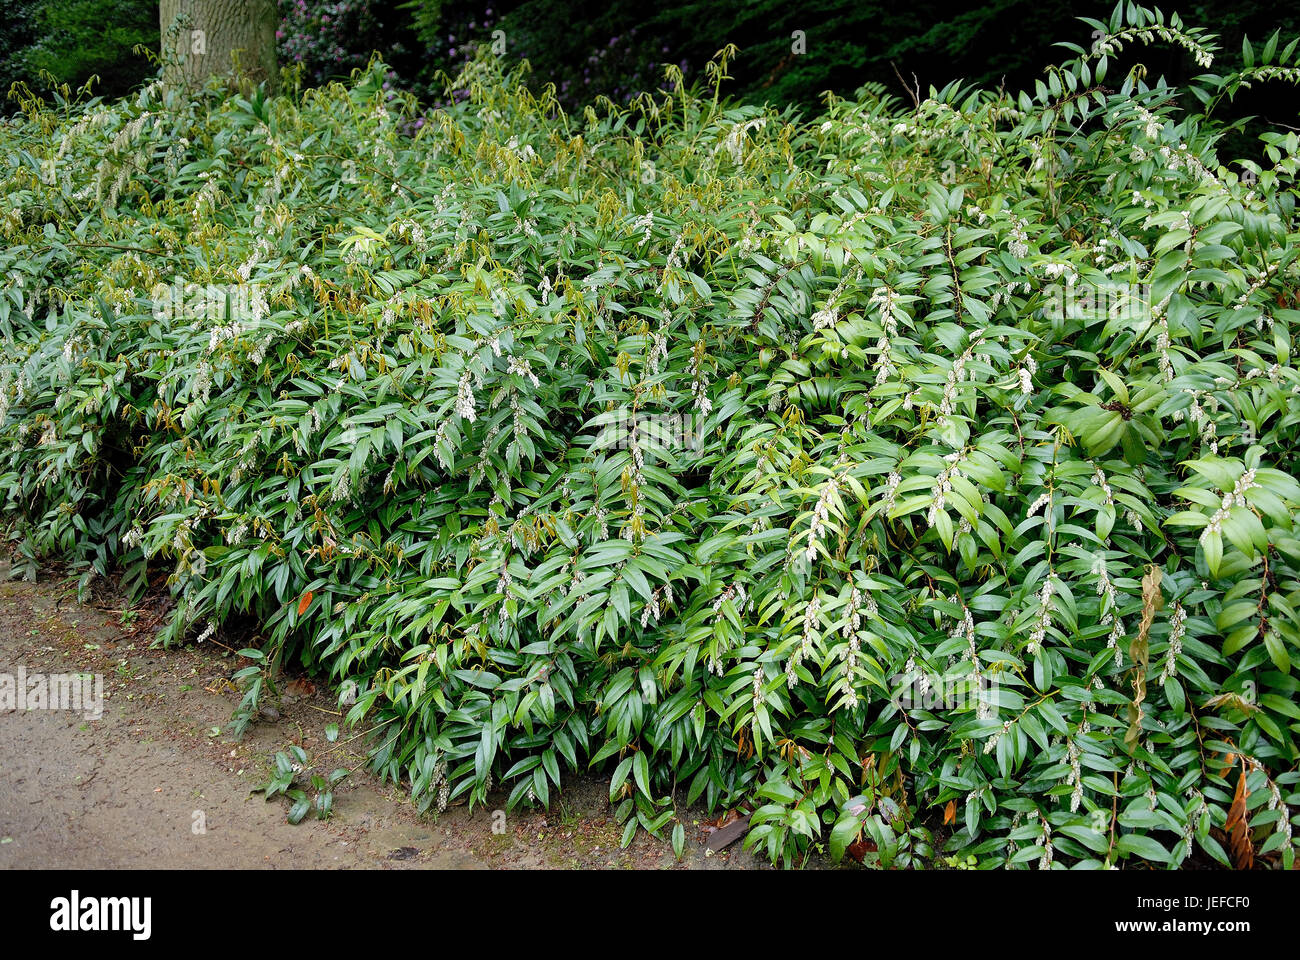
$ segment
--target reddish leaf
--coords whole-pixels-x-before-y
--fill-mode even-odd
[[[878,852],[877,846],[872,840],[863,840],[856,841],[848,846],[847,851],[857,862],[862,862],[868,853],[874,853]]]
[[[305,613],[310,606],[313,598],[313,592],[309,590],[301,596],[298,606],[298,615],[301,616]]]

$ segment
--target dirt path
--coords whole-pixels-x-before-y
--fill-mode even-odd
[[[511,812],[502,833],[494,833],[492,809],[452,807],[437,819],[418,815],[402,790],[357,769],[336,790],[332,819],[289,825],[285,800],[265,801],[251,790],[267,781],[275,753],[299,744],[324,771],[361,764],[363,753],[348,744],[327,742],[324,727],[338,718],[332,699],[302,687],[298,699],[280,705],[278,718],[257,723],[238,742],[225,731],[240,696],[226,680],[238,667],[237,658],[214,644],[167,651],[150,648],[150,630],[106,600],[95,606],[77,604],[74,591],[52,578],[38,583],[0,582],[0,674],[101,673],[105,698],[101,719],[66,710],[0,711],[0,869],[9,868],[547,868],[713,868],[760,865],[737,845],[716,856],[704,855],[708,827],[698,815],[680,864],[667,845],[640,835],[626,851],[617,847],[621,829],[612,815],[602,782],[573,780],[550,812]]]

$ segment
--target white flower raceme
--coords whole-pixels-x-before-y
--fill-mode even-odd
[[[812,652],[814,643],[819,637],[819,624],[820,596],[815,592],[805,609],[800,641],[791,654],[787,662],[786,673],[788,687],[793,688],[798,682],[796,670],[802,660]]]
[[[807,605],[803,622],[803,630],[801,638],[801,649],[805,655],[810,654],[813,648],[813,644],[818,635],[820,603],[820,595],[815,593]]]
[[[1039,597],[1039,614],[1031,633],[1027,651],[1032,655],[1039,653],[1045,640],[1047,631],[1051,625],[1051,615],[1055,608],[1054,596],[1055,592],[1055,574],[1049,571],[1044,580]]]
[[[1244,495],[1250,490],[1260,488],[1259,484],[1255,482],[1255,470],[1251,468],[1246,470],[1236,482],[1232,491],[1224,494],[1219,508],[1211,517],[1209,523],[1203,528],[1200,538],[1202,545],[1213,535],[1218,534],[1222,528],[1222,524],[1228,517],[1233,507],[1246,507],[1248,503]]]
[[[332,499],[336,502],[341,502],[345,503],[351,500],[351,480],[349,471],[346,468],[342,473],[340,478],[332,494]]]
[[[1067,286],[1073,286],[1079,277],[1073,264],[1068,261],[1062,261],[1050,261],[1044,264],[1042,269],[1045,276],[1050,279],[1064,278]]]
[[[1008,244],[1008,250],[1015,259],[1024,259],[1028,254],[1028,238],[1026,230],[1028,224],[1023,220],[1011,215],[1010,238]]]
[[[687,240],[687,233],[683,231],[678,234],[670,251],[661,275],[658,291],[662,293],[666,286],[671,273],[682,267],[681,250]],[[583,282],[585,286],[593,278],[589,278]]]
[[[1187,617],[1186,611],[1180,603],[1176,603],[1171,619],[1170,635],[1162,672],[1159,678],[1159,682],[1162,686],[1177,673],[1177,657],[1182,653],[1182,641],[1186,631],[1185,625]]]
[[[1098,579],[1096,590],[1101,599],[1099,623],[1112,626],[1108,639],[1107,647],[1114,650],[1113,669],[1117,672],[1123,665],[1123,651],[1118,642],[1124,635],[1125,630],[1123,622],[1117,613],[1118,605],[1117,591],[1109,574],[1104,553],[1099,553],[1094,560],[1091,571]]]
[[[856,634],[861,624],[861,615],[860,611],[864,597],[858,587],[852,586],[846,606],[845,622],[841,632],[846,639],[856,639]]]
[[[1159,140],[1163,129],[1163,126],[1155,115],[1140,105],[1134,104],[1134,111],[1143,122],[1144,126],[1144,135],[1151,140]]]
[[[700,340],[696,342],[689,368],[689,372],[691,379],[691,388],[695,401],[695,405],[701,417],[707,417],[712,409],[712,402],[707,392],[708,384],[708,379],[703,369],[704,351],[704,341]]]
[[[846,708],[851,710],[857,707],[860,702],[853,684],[852,668],[846,660],[845,683],[845,700],[844,704]]]
[[[939,408],[938,424],[942,426],[946,424],[955,407],[958,388],[968,377],[967,365],[972,358],[978,355],[978,348],[984,344],[983,330],[976,330],[972,335],[968,346],[964,352],[955,359],[948,373]]]
[[[212,368],[207,361],[202,361],[198,365],[193,379],[190,386],[190,397],[192,403],[200,406],[205,405],[208,401],[212,383],[211,378]]]
[[[858,633],[861,623],[861,611],[866,607],[869,616],[874,616],[875,602],[869,593],[865,598],[857,587],[853,585],[846,606],[845,622],[841,630],[841,635],[846,641],[842,658],[844,670],[845,706],[849,709],[856,707],[859,701],[854,684],[860,650],[860,640]]]
[[[927,526],[933,527],[946,507],[946,496],[952,489],[951,478],[963,476],[959,463],[962,456],[961,451],[955,451],[943,457],[948,465],[936,476],[932,488],[932,497],[927,516]]]
[[[671,583],[666,583],[659,587],[654,589],[649,600],[644,606],[641,615],[641,626],[645,628],[652,617],[657,623],[661,615],[661,610],[672,603],[673,597]],[[717,609],[715,605],[715,616]]]
[[[736,583],[727,586],[713,601],[712,606],[715,622],[723,619],[722,604],[730,599],[738,615],[743,618],[752,606],[752,599],[748,597],[743,584]],[[706,660],[706,668],[720,678],[723,674],[721,657],[726,651],[721,639],[717,638],[715,633],[715,641]]]
[[[607,520],[607,511],[602,508],[598,508],[594,514],[594,518],[597,524],[596,537],[596,541],[603,541],[608,539],[609,534]]]
[[[1011,729],[1012,721],[1008,720],[986,740],[983,749],[983,753],[987,755],[993,753],[1001,739]]]
[[[468,368],[459,379],[458,392],[455,404],[455,413],[472,424],[476,418],[474,398],[470,372]]]
[[[1054,853],[1051,835],[1052,831],[1049,822],[1043,817],[1042,824],[1043,832],[1041,842],[1043,849],[1043,853],[1038,863],[1038,869],[1043,870],[1050,868],[1054,858]]]
[[[1073,737],[1067,737],[1067,759],[1068,771],[1065,783],[1073,788],[1070,799],[1070,809],[1072,813],[1077,812],[1083,798],[1083,788],[1081,774],[1080,754]]]
[[[806,561],[811,562],[815,559],[818,539],[828,520],[831,506],[837,495],[840,481],[837,477],[831,476],[824,485],[814,509],[807,535],[807,545],[804,552]]]
[[[734,123],[728,128],[719,145],[711,152],[716,155],[720,151],[725,152],[733,164],[742,165],[744,158],[745,133],[760,130],[766,125],[767,120],[764,116]]]
[[[1021,393],[1027,395],[1032,392],[1032,378],[1037,369],[1037,364],[1032,356],[1026,356],[1022,365],[1019,367],[1017,372]]]
[[[659,373],[661,362],[668,360],[668,348],[666,334],[661,331],[653,334],[650,341],[650,348],[646,363],[649,372],[653,377]]]
[[[1272,778],[1268,778],[1267,783],[1269,794],[1267,809],[1271,811],[1275,810],[1280,811],[1275,832],[1283,837],[1280,848],[1289,851],[1293,849],[1292,830],[1290,821],[1291,813],[1288,807],[1284,802],[1278,785]],[[1255,769],[1262,770],[1262,765],[1256,765]]]
[[[873,289],[868,300],[868,305],[878,307],[880,315],[880,321],[886,338],[895,337],[898,333],[899,320],[902,313],[899,304],[899,296],[894,289],[881,283]]]
[[[536,388],[540,386],[540,381],[533,371],[529,360],[525,358],[518,358],[511,356],[508,361],[508,373],[515,374],[527,378],[533,385]]]
[[[848,284],[855,283],[860,279],[862,272],[861,267],[855,267],[853,270],[843,276],[828,298],[823,308],[813,315],[813,325],[815,330],[833,327],[839,318],[838,300]]]
[[[902,480],[901,475],[895,471],[891,471],[886,478],[885,491],[882,499],[883,507],[883,512],[887,515],[895,507],[897,495],[897,490]]]
[[[1094,465],[1094,473],[1091,480],[1092,484],[1098,486],[1104,494],[1105,502],[1109,505],[1114,505],[1113,493],[1104,473],[1099,466]]]
[[[964,638],[968,645],[968,658],[977,663],[975,632],[975,626],[971,609],[958,597],[954,597],[952,602],[960,604],[963,612],[962,617],[949,632],[949,637],[953,639]]]
[[[721,610],[724,601],[731,600],[738,614],[742,617],[752,608],[752,598],[747,594],[745,586],[740,583],[734,583],[725,587],[723,591],[713,600],[712,605],[715,621],[723,617]],[[669,599],[671,597],[671,588],[667,586]]]
[[[652,212],[648,212],[636,221],[633,226],[633,231],[643,231],[642,236],[641,244],[649,243],[652,238],[652,233],[654,221],[654,217]]]

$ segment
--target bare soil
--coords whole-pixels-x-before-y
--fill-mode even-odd
[[[163,650],[150,645],[155,622],[148,609],[129,611],[110,595],[82,605],[70,585],[51,574],[36,583],[0,580],[0,672],[103,674],[105,699],[102,718],[57,709],[0,712],[0,869],[245,868],[611,868],[708,869],[767,866],[735,845],[714,856],[704,846],[713,827],[699,811],[689,820],[685,855],[679,863],[668,844],[640,834],[627,849],[619,849],[621,829],[608,803],[606,783],[590,779],[571,779],[548,811],[513,811],[505,817],[504,832],[494,832],[493,807],[504,809],[504,793],[487,807],[453,806],[437,818],[417,813],[403,787],[381,781],[364,769],[365,747],[344,728],[336,743],[327,741],[326,726],[342,720],[333,698],[304,681],[277,706],[278,718],[260,720],[236,740],[226,731],[241,695],[229,677],[247,662],[215,643]],[[323,773],[342,766],[353,771],[335,790],[332,817],[289,825],[284,797],[267,802],[254,790],[268,781],[275,753],[297,744]]]

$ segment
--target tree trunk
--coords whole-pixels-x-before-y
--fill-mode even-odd
[[[200,86],[212,75],[235,75],[241,88],[246,92],[260,82],[266,82],[268,91],[274,93],[278,86],[275,34],[277,19],[275,0],[161,0],[159,5],[164,81],[170,85]]]

